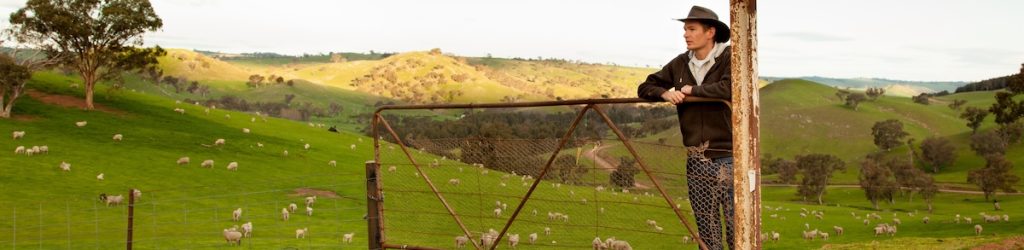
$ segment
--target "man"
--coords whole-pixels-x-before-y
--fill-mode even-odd
[[[678,20],[684,23],[684,36],[688,51],[673,59],[659,71],[650,75],[638,88],[639,97],[650,100],[664,101],[677,105],[677,113],[684,144],[687,148],[687,161],[686,165],[688,193],[700,237],[709,249],[723,249],[721,227],[722,215],[725,222],[725,240],[731,250],[733,243],[733,209],[731,108],[721,102],[683,102],[689,96],[731,100],[730,48],[727,44],[730,34],[728,26],[719,20],[715,13],[705,7],[693,6],[687,18]]]

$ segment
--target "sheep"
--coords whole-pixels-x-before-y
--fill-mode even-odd
[[[309,150],[311,146],[309,146],[311,145],[307,143],[304,145],[304,148],[305,150]]]
[[[970,217],[965,217],[964,219],[966,223],[971,224],[973,223],[973,219]]]
[[[455,178],[448,180],[448,183],[452,185],[456,185],[460,184],[460,180],[456,178]]]
[[[232,212],[232,220],[235,221],[239,221],[242,214],[242,208],[238,208]]]
[[[464,248],[466,244],[469,240],[468,237],[459,235],[461,236],[455,236],[455,248]]]
[[[1009,222],[1010,218],[1009,220],[1009,216],[1008,214],[1004,214],[1002,217],[1003,221],[1005,222]]]
[[[313,195],[315,196],[311,196],[305,197],[305,205],[307,206],[311,206],[316,202],[317,198],[317,196]]]
[[[74,124],[78,127],[83,127],[87,125],[87,121],[79,121]]]
[[[262,148],[264,147],[264,144],[260,143],[262,142],[257,142],[257,147]]]
[[[334,160],[330,160],[328,163],[328,165],[332,167],[336,167],[337,166],[337,162]]]
[[[343,234],[343,243],[352,243],[354,236],[354,232],[350,232],[350,233]]]
[[[217,139],[216,139],[214,143],[215,146],[222,146],[226,144],[226,140],[221,138]]]
[[[923,225],[924,224],[928,224],[930,219],[928,216],[926,216],[922,218]]]
[[[771,240],[777,243],[780,238],[780,234],[778,232],[772,231],[771,234]]]
[[[603,241],[601,241],[600,237],[595,237],[593,241],[592,242],[592,249],[595,250],[600,250],[605,248],[606,246]]]
[[[598,192],[604,191],[605,188],[602,186],[598,186],[594,188],[596,189],[595,190]]]
[[[228,243],[230,245],[240,245],[243,234],[239,232],[232,229],[224,229],[223,231],[223,235],[225,239]]]
[[[190,163],[190,158],[186,156],[182,156],[184,157],[179,158],[176,163],[179,165],[186,165]]]
[[[824,232],[819,232],[819,235],[822,239],[827,241],[829,236],[829,234]]]
[[[177,112],[181,114],[185,114],[186,111],[184,109],[180,108],[176,108],[172,111]]]
[[[516,248],[516,247],[518,244],[520,239],[519,234],[510,234],[509,237],[508,242],[511,248]]]
[[[137,189],[133,189],[132,192],[133,197],[136,201],[140,200],[142,196],[142,192],[141,191]]]
[[[105,176],[104,173],[101,173],[97,175],[96,178],[99,181],[103,181]]]
[[[25,134],[25,131],[13,131],[12,134],[13,139],[15,140],[23,138]]]
[[[238,163],[236,162],[230,162],[227,166],[226,168],[229,170],[234,171],[236,171],[238,167]]]
[[[210,108],[205,108],[204,111],[205,114],[208,115],[209,115],[210,112]]]
[[[243,237],[250,238],[252,237],[252,233],[253,229],[252,222],[248,222],[244,224],[241,227],[243,231]]]
[[[885,234],[886,232],[886,226],[883,224],[881,224],[874,227],[874,233],[876,237],[882,234]]]
[[[655,226],[654,228],[655,230],[660,232],[663,231],[663,228],[659,226]]]
[[[62,171],[69,172],[70,170],[71,164],[66,162],[64,162],[62,161],[59,167]]]
[[[39,149],[38,147],[37,153],[48,153],[48,146],[44,145],[43,146],[39,146]]]
[[[212,168],[214,165],[214,160],[210,159],[206,159],[208,160],[204,160],[201,164],[201,167],[206,168]]]
[[[307,216],[312,216],[313,210],[313,208],[309,206],[306,207],[306,212]]]
[[[893,223],[896,225],[901,225],[902,222],[901,221],[899,218],[893,218]]]
[[[536,233],[532,233],[528,235],[529,244],[534,244],[538,238],[538,234]]]
[[[112,196],[108,196],[105,194],[100,194],[99,199],[103,202],[108,206],[115,205],[120,205],[121,202],[123,202],[123,196],[121,195]]]
[[[481,235],[480,239],[481,243],[482,246],[489,249],[492,244],[493,246],[495,239],[496,241],[496,236],[489,233],[484,233],[486,234]]]
[[[289,154],[288,150],[284,150],[283,152],[283,156],[287,157]]]
[[[25,154],[26,152],[26,148],[23,146],[17,146],[15,150],[15,154]]]
[[[251,117],[250,122],[255,122],[256,120],[256,118],[255,117]]]
[[[117,142],[118,142],[122,141],[123,137],[123,135],[121,134],[115,134],[112,139]]]
[[[974,227],[974,230],[977,236],[979,237],[983,230],[983,228],[980,224],[976,224]]]
[[[395,172],[397,169],[397,167],[395,166],[389,166],[387,170],[389,172]]]
[[[502,209],[500,208],[495,208],[493,211],[494,216],[496,217],[500,217],[502,212]]]
[[[551,235],[551,231],[550,227],[545,227],[544,230],[545,235]]]
[[[288,206],[288,208],[289,212],[290,212],[294,213],[297,209],[297,205],[294,203],[290,203]]]
[[[283,222],[284,221],[288,221],[290,216],[290,213],[287,208],[282,208],[281,213]]]
[[[614,250],[632,250],[632,248],[628,242],[621,240],[615,240],[610,244],[608,244],[608,248]]]
[[[246,128],[242,128],[242,132],[245,134],[249,134],[251,132],[250,129]]]
[[[647,221],[646,219],[646,224],[653,227],[657,226],[657,222],[654,220],[648,219]]]
[[[813,240],[817,238],[818,234],[818,230],[817,229],[810,231],[802,231],[804,239],[809,240]]]
[[[961,219],[961,218],[960,214],[956,214],[955,219],[955,223],[958,224],[960,223]]]
[[[815,214],[815,218],[819,220],[823,220],[823,215],[821,214]]]
[[[300,229],[296,229],[295,234],[296,232],[296,239],[303,238],[303,240],[308,232],[308,228],[302,228]]]
[[[230,119],[231,118],[230,114],[225,114],[225,119]]]
[[[356,149],[356,145],[355,144],[351,144],[350,147],[351,150],[355,150]]]

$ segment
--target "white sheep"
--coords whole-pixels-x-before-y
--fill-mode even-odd
[[[844,228],[842,227],[837,226],[833,226],[834,231],[836,235],[837,236],[841,236],[844,232]]]
[[[243,128],[242,131],[244,134],[249,134],[251,132],[250,129],[246,128]]]
[[[309,150],[311,148],[310,144],[306,143],[306,145],[305,143],[303,147],[305,150]]]
[[[350,147],[351,150],[355,150],[356,149],[356,145],[355,144],[351,144]]]
[[[297,205],[294,203],[290,203],[288,206],[288,208],[289,212],[290,212],[294,213],[297,209]]]
[[[827,241],[829,237],[829,234],[825,232],[819,232],[819,235],[822,239]]]
[[[101,181],[105,179],[105,177],[104,173],[101,173],[97,175],[96,178],[97,180]]]
[[[926,216],[922,218],[923,225],[924,224],[928,224],[930,219],[928,216]]]
[[[389,171],[387,172],[394,172],[398,169],[397,168],[396,166],[389,166],[387,170]]]
[[[25,154],[26,152],[26,148],[23,146],[17,146],[15,150],[15,154]]]
[[[244,224],[240,227],[243,229],[243,236],[247,238],[251,238],[252,236],[253,229],[252,222],[248,222]]]
[[[257,147],[262,148],[264,147],[264,144],[260,143],[262,142],[257,142]]]
[[[288,150],[284,150],[283,152],[283,156],[287,157],[289,154]]]
[[[74,124],[78,127],[83,127],[87,125],[87,121],[79,121]]]
[[[71,165],[70,163],[64,162],[62,161],[59,167],[60,167],[60,169],[66,172],[70,171]]]
[[[657,222],[655,220],[650,219],[646,220],[646,222],[647,225],[652,227],[657,226]]]
[[[26,131],[13,131],[12,134],[13,139],[15,140],[23,138],[26,133],[24,132]]]
[[[210,112],[210,108],[205,108],[204,111],[205,114],[208,115],[209,115]]]
[[[899,218],[893,218],[893,223],[896,225],[901,225],[902,222],[901,221]]]
[[[654,228],[655,230],[661,232],[659,231],[663,231],[663,228],[659,226],[655,226]]]
[[[232,220],[235,221],[239,221],[242,214],[242,208],[238,208],[232,212]]]
[[[236,162],[230,162],[227,166],[226,168],[229,170],[236,171],[238,167],[238,163]]]
[[[970,217],[964,217],[964,219],[967,224],[971,224],[973,223],[973,219]]]
[[[190,163],[190,158],[186,156],[182,156],[184,157],[179,158],[176,163],[179,165],[186,165]]]
[[[306,238],[305,237],[308,232],[308,228],[303,228],[299,229],[296,229],[295,234],[296,232],[296,239],[302,238]]]
[[[132,194],[133,195],[135,200],[137,201],[141,199],[142,195],[142,193],[141,191],[137,189],[133,189]]]
[[[532,233],[528,235],[529,244],[534,244],[538,238],[538,234],[536,233]]]
[[[221,138],[217,139],[216,139],[214,143],[215,146],[221,146],[226,144],[226,140]]]
[[[316,202],[317,198],[317,196],[313,195],[315,196],[311,196],[305,197],[305,205],[307,206],[311,206]]]
[[[468,237],[460,235],[461,236],[457,236],[454,238],[455,242],[455,248],[464,248],[466,244],[469,240]]]
[[[352,243],[354,236],[354,232],[350,232],[350,233],[343,234],[343,243]]]
[[[551,231],[550,227],[545,227],[544,230],[545,235],[551,235]]]
[[[206,159],[208,160],[204,160],[201,164],[201,167],[206,168],[212,168],[214,165],[214,160],[210,159]]]
[[[608,248],[614,250],[632,250],[632,248],[628,242],[621,240],[615,240],[610,243],[612,244],[608,244]]]
[[[243,234],[235,230],[231,229],[224,229],[223,231],[223,235],[225,239],[228,243],[230,245],[240,245]]]
[[[772,231],[771,234],[771,240],[775,242],[777,242],[780,238],[780,234],[778,232]]]
[[[306,208],[306,212],[307,216],[312,216],[313,210],[313,208],[308,206]]]
[[[230,114],[225,114],[225,119],[230,119],[231,118]]]
[[[448,183],[452,185],[456,185],[460,184],[460,180],[456,178],[455,178],[448,180]]]
[[[181,114],[185,114],[186,111],[184,109],[180,108],[176,108],[175,107],[174,112],[177,112]]]
[[[121,134],[117,134],[113,135],[113,140],[118,142],[122,141],[123,137],[123,135]]]
[[[592,249],[595,250],[601,250],[606,248],[608,246],[599,238],[601,237],[595,237],[593,241],[592,242]]]
[[[502,209],[500,208],[495,208],[493,211],[495,217],[500,217],[502,212]]]
[[[980,236],[983,230],[983,228],[980,224],[976,224],[974,227],[974,228],[976,235]]]
[[[337,163],[335,160],[332,160],[328,162],[328,165],[332,167],[336,167]]]
[[[281,214],[282,216],[282,220],[284,221],[288,221],[290,216],[290,213],[288,209],[286,208],[282,208]]]
[[[123,196],[121,195],[112,196],[108,196],[105,194],[100,194],[99,199],[103,202],[108,206],[113,205],[119,205],[122,201],[123,203]]]

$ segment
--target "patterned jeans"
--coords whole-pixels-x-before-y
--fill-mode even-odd
[[[730,250],[734,245],[733,230],[734,200],[733,179],[733,157],[724,157],[709,160],[691,156],[687,161],[687,185],[689,190],[688,194],[700,237],[710,250],[723,249],[723,237],[721,227],[724,216],[725,230],[725,238]]]

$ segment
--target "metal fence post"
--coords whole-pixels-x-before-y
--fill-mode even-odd
[[[383,239],[381,230],[382,226],[381,214],[380,212],[382,199],[378,180],[379,168],[379,164],[374,161],[368,161],[365,163],[366,171],[367,197],[367,211],[368,239],[369,249],[382,249]]]
[[[756,0],[730,0],[732,54],[731,58],[732,92],[732,110],[734,169],[734,184],[735,196],[734,211],[735,249],[761,249],[760,230],[760,184],[759,137],[759,115],[757,45],[757,25]]]

